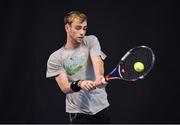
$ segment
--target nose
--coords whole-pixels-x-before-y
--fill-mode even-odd
[[[86,32],[85,30],[81,29],[79,33],[80,33],[81,36],[84,36]]]

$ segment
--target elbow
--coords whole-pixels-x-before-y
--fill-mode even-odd
[[[62,90],[63,93],[66,94],[73,93],[71,92],[66,90]]]

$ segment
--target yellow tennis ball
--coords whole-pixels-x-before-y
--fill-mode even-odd
[[[144,64],[141,62],[136,62],[135,64],[134,62],[134,67],[135,71],[140,72],[142,72],[144,69]]]

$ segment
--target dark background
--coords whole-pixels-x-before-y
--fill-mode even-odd
[[[146,45],[152,48],[156,56],[155,66],[148,76],[143,80],[137,81],[133,83],[118,80],[110,82],[107,88],[109,102],[111,103],[110,110],[112,118],[112,123],[180,123],[179,83],[178,64],[178,48],[177,44],[178,40],[178,27],[179,23],[178,19],[179,13],[178,4],[171,0],[160,1],[146,0],[142,1],[128,0],[124,1],[106,0],[34,0],[30,1],[22,0],[2,0],[0,3],[1,22],[0,59],[0,119],[0,123],[68,123],[68,116],[65,112],[65,94],[62,93],[54,80],[45,78],[47,60],[50,54],[61,47],[64,43],[66,39],[66,34],[64,30],[63,18],[66,13],[73,10],[78,10],[87,14],[88,18],[88,34],[93,34],[98,37],[103,50],[108,56],[105,62],[106,73],[108,73],[118,62],[125,52],[133,47],[140,45]]]

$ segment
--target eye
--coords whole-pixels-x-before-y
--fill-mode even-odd
[[[83,30],[87,30],[87,27],[84,27]]]
[[[81,26],[76,26],[75,29],[77,30],[79,30],[83,27]]]

